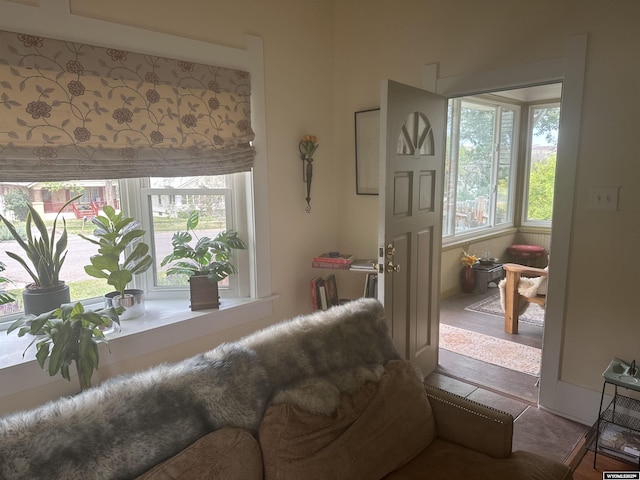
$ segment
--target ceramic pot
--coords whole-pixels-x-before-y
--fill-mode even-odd
[[[190,290],[190,297],[191,303],[190,307],[192,311],[213,308],[218,308],[220,304],[219,299],[218,284],[210,281],[206,275],[194,275],[189,278]]]
[[[24,314],[30,314],[37,315],[54,310],[63,304],[70,303],[70,295],[69,286],[60,281],[60,286],[43,289],[39,289],[33,288],[33,284],[28,285],[22,293],[24,309]]]
[[[462,292],[467,293],[472,293],[475,287],[475,276],[473,268],[470,266],[463,266],[460,275],[460,283]]]

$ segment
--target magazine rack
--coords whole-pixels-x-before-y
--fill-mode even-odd
[[[596,465],[597,454],[603,454],[636,465],[640,471],[640,400],[621,394],[618,389],[623,389],[640,392],[640,381],[635,382],[625,379],[630,366],[618,359],[614,359],[604,373],[604,380],[595,435],[594,458],[594,469]],[[603,406],[606,390],[608,385],[612,385],[614,389],[613,399],[604,410]],[[615,373],[621,366],[626,370],[623,374]],[[635,371],[635,362],[631,365]]]

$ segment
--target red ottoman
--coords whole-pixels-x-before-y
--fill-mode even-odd
[[[507,252],[514,260],[517,264],[523,262],[529,266],[536,266],[537,259],[543,257],[545,253],[545,249],[542,247],[534,245],[524,245],[516,244],[508,247]]]

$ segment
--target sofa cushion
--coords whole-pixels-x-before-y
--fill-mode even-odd
[[[443,480],[457,479],[474,480],[484,480],[488,479],[497,480],[543,480],[547,479],[562,480],[572,479],[569,467],[560,463],[529,452],[519,451],[514,452],[510,457],[498,459],[444,440],[437,438],[420,454],[402,467],[385,477],[384,480],[412,480],[416,479]]]
[[[337,410],[329,415],[308,412],[295,405],[286,403],[268,406],[259,431],[259,439],[262,450],[265,475],[265,480],[286,479],[316,479],[349,480],[360,479],[375,480],[400,467],[424,449],[435,437],[436,433],[430,405],[419,377],[408,361],[395,360],[388,363],[378,383],[368,382],[352,395],[342,393]]]
[[[202,437],[194,443],[174,456],[156,466],[141,476],[136,480],[204,480],[208,479],[223,480],[262,480],[262,457],[258,443],[252,435],[245,430],[237,428],[223,428]]]

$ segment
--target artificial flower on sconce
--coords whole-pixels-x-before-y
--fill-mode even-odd
[[[316,136],[312,135],[304,135],[299,144],[299,150],[301,154],[303,171],[303,180],[306,184],[306,199],[307,205],[305,209],[308,214],[311,209],[310,204],[310,193],[311,187],[313,166],[312,165],[313,159],[312,157],[319,145]]]

